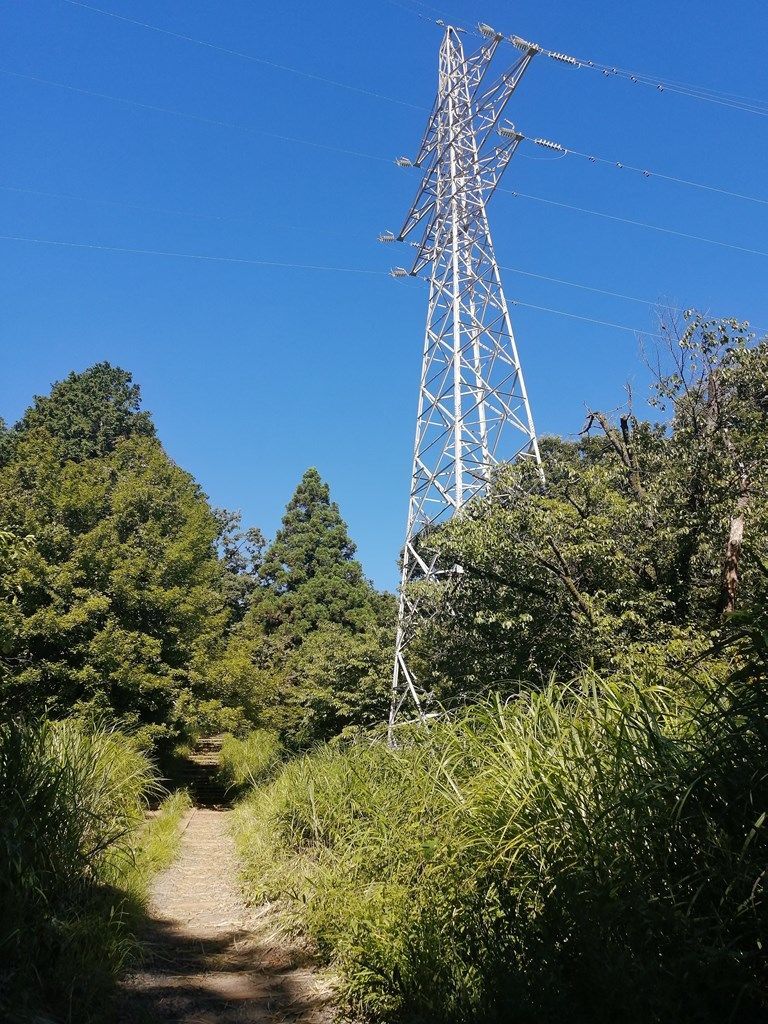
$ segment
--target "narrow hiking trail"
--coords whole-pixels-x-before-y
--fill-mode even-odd
[[[274,911],[269,907],[247,908],[238,883],[238,864],[226,810],[198,807],[191,811],[184,824],[180,856],[171,867],[158,875],[152,887],[147,926],[143,936],[147,952],[143,966],[124,979],[118,1024],[254,1024],[288,1022],[299,1024],[328,1024],[334,1017],[330,987],[317,975],[308,952],[276,932]]]

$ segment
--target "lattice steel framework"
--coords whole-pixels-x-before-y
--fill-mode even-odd
[[[423,542],[425,532],[448,519],[471,499],[486,492],[495,464],[520,457],[535,461],[541,475],[539,449],[517,349],[489,229],[486,206],[522,137],[511,125],[501,125],[501,114],[538,48],[512,39],[524,52],[490,87],[483,88],[487,70],[503,37],[482,26],[488,39],[467,59],[457,29],[448,26],[440,48],[438,94],[414,165],[423,169],[422,182],[397,240],[405,240],[421,229],[411,274],[418,275],[430,267],[428,312],[423,355],[407,527],[403,557],[389,733],[401,715],[424,717],[424,696],[409,662],[409,649],[419,615],[419,599],[410,591],[417,580],[433,580],[459,569],[440,567]],[[398,268],[396,277],[408,273]]]

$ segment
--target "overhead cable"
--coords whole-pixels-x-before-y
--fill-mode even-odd
[[[53,192],[34,188],[18,186],[0,182],[0,190],[12,192],[24,195],[30,195],[61,200],[90,203],[100,205],[116,206],[122,208],[185,218],[225,222],[242,220],[243,214],[236,216],[226,216],[214,214],[179,210],[136,203],[124,200],[118,200],[79,195],[70,193]],[[281,223],[281,228],[287,226]]]
[[[209,213],[201,213],[134,203],[128,201],[79,195],[71,193],[60,193],[8,184],[0,182],[0,190],[23,194],[63,200],[113,206],[185,218],[219,221],[219,222],[238,221],[250,214],[224,215]],[[646,299],[577,282],[524,270],[518,267],[500,266],[502,270],[531,278],[604,295],[653,307],[658,305],[657,301]],[[380,235],[379,241],[396,241],[392,232]],[[305,230],[296,225],[296,229]]]
[[[233,49],[94,6],[79,0],[61,0],[61,2],[101,15],[187,42],[274,68],[382,100],[421,110],[427,108],[398,98],[343,82],[326,78],[291,66],[285,65],[241,51]],[[642,174],[646,177],[653,177],[747,201],[768,205],[768,199],[751,196],[731,190],[621,162],[607,159],[553,143],[550,147],[564,155],[568,154]],[[516,36],[506,38],[516,46],[535,46],[546,55],[555,59],[629,76],[633,80],[639,80],[636,76],[617,68],[611,69],[593,62],[581,62],[564,54],[542,49],[535,44],[530,44]],[[405,6],[396,0],[388,0],[396,5],[428,20],[434,20]],[[529,139],[540,145],[548,145],[547,139]],[[483,26],[491,32],[490,26]]]
[[[119,255],[137,255],[181,259],[186,260],[283,269],[291,269],[373,276],[391,276],[390,272],[375,269],[247,258],[181,252],[170,250],[137,248],[66,240],[4,234],[0,234],[0,241],[4,241],[42,245],[57,248],[70,248],[111,253]],[[586,316],[557,308],[528,303],[518,299],[508,299],[511,305],[561,316],[640,335],[653,337],[662,335],[649,334],[646,330]],[[406,272],[405,277],[421,281],[425,278],[412,278]]]
[[[699,189],[724,195],[729,197],[764,205],[768,205],[768,199],[726,189],[720,187],[676,176],[623,162],[596,156],[567,147],[560,147],[565,155],[573,155],[587,160],[593,163],[599,163],[619,169],[641,174],[646,178],[656,178]],[[530,140],[540,144],[541,140]]]
[[[521,198],[613,221],[657,231],[674,236],[718,246],[753,255],[768,256],[768,251],[752,248],[707,237],[684,232],[647,222],[639,221],[587,208],[583,208],[558,201],[528,194],[499,186],[497,191],[502,192]]]
[[[61,0],[65,3],[107,17],[168,36],[179,40],[272,68],[353,92],[420,110],[427,109],[417,104],[352,84],[328,78],[324,76],[242,51],[226,47],[218,44],[123,15],[115,12],[90,5],[79,0]]]
[[[83,88],[33,75],[21,73],[0,67],[0,73],[22,79],[84,95],[119,103],[124,105],[178,117],[200,123],[237,130],[281,141],[305,145],[325,150],[391,164],[390,158],[305,139],[271,132],[254,126],[211,118],[178,110]]]
[[[515,35],[497,32],[500,37],[518,48],[534,47],[538,52],[551,59],[574,67],[594,70],[607,77],[621,78],[632,83],[652,87],[658,92],[669,92],[763,116],[768,116],[768,100],[748,97],[743,95],[691,84],[623,68],[549,49]],[[496,30],[485,24],[477,29],[455,25],[452,19],[447,20],[459,30],[481,38]],[[395,0],[386,1],[419,17],[442,26],[446,23],[444,15],[439,19],[432,19]]]
[[[211,118],[170,108],[107,94],[36,76],[0,68],[0,73],[21,79],[121,104],[127,106],[177,117],[199,123],[236,130],[277,140],[384,163],[391,163],[390,158],[306,139],[267,131],[253,126]],[[702,242],[754,255],[767,256],[768,252],[715,239],[599,211],[574,206],[561,202],[531,195],[499,186],[498,191],[586,214],[679,237]]]
[[[369,275],[376,276],[389,276],[389,272],[380,270],[288,262],[180,252],[167,250],[133,248],[93,243],[83,243],[66,240],[39,238],[13,235],[0,235],[0,240],[51,246],[108,252],[118,254],[141,255],[230,264],[252,265],[256,266]]]

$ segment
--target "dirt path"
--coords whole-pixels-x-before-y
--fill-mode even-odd
[[[182,1024],[272,1024],[287,1022],[325,1024],[333,1019],[329,988],[316,974],[307,953],[276,936],[272,912],[267,908],[249,910],[244,903],[237,882],[238,865],[227,822],[229,811],[195,809],[186,822],[180,857],[172,867],[158,876],[153,885],[147,940],[150,952],[146,964],[124,982],[120,1024],[162,1024],[167,1021]]]

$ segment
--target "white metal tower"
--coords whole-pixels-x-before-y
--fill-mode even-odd
[[[457,29],[447,26],[440,50],[438,94],[414,165],[424,170],[420,186],[397,240],[405,240],[420,228],[412,276],[430,267],[428,312],[424,345],[406,537],[402,560],[401,587],[389,726],[391,732],[400,715],[424,717],[424,696],[409,661],[409,648],[419,616],[419,600],[411,591],[414,582],[433,580],[459,569],[439,566],[425,543],[426,531],[448,519],[471,499],[486,492],[495,464],[520,457],[534,461],[542,474],[538,446],[518,353],[489,230],[486,206],[522,137],[510,125],[501,124],[501,113],[539,47],[514,37],[509,40],[523,53],[490,87],[483,87],[487,70],[503,37],[486,26],[479,26],[487,40],[467,59]],[[396,267],[394,276],[405,276],[409,271]]]

